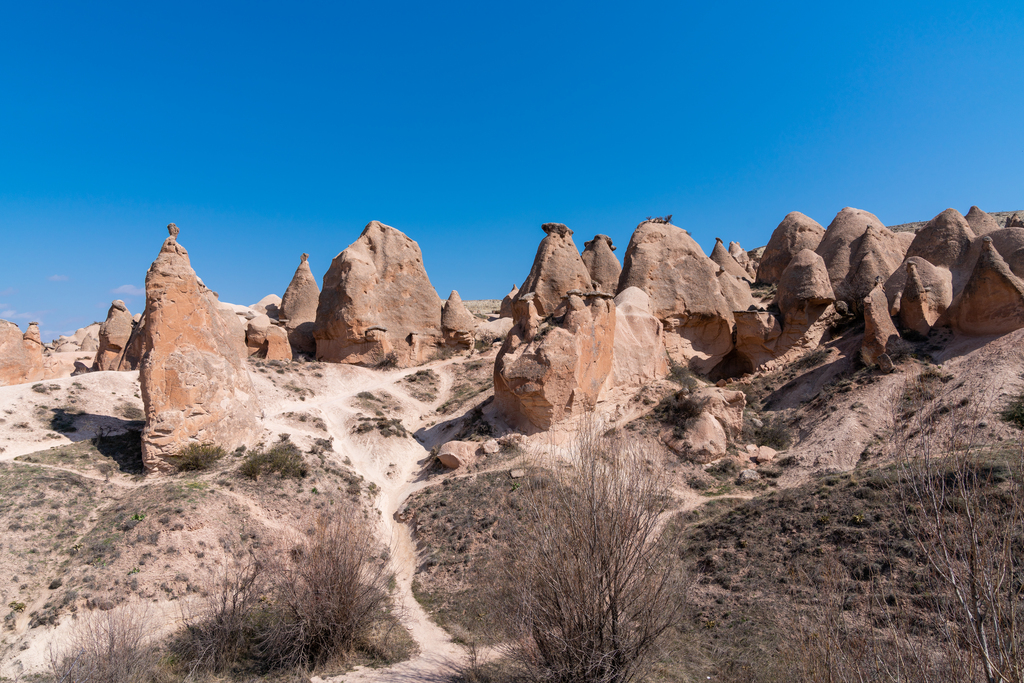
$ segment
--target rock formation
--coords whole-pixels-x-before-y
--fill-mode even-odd
[[[880,364],[882,355],[886,355],[893,350],[892,343],[900,338],[888,310],[888,302],[882,284],[882,280],[880,276],[876,281],[875,286],[864,299],[863,306],[865,321],[865,330],[861,350],[861,358],[866,365],[873,366]]]
[[[820,317],[827,307],[835,301],[835,297],[824,261],[818,254],[808,249],[804,249],[797,253],[783,272],[779,280],[776,301],[783,318],[783,325],[787,328],[805,328]]]
[[[619,285],[620,292],[630,287],[638,287],[649,295],[654,315],[663,323],[670,357],[682,365],[692,364],[695,369],[707,373],[732,350],[732,332],[733,318],[731,306],[723,294],[716,278],[718,266],[708,259],[694,240],[683,230],[669,223],[646,221],[637,226],[625,254]]]
[[[737,278],[743,279],[747,279],[748,275],[745,268],[737,262],[725,247],[722,239],[716,237],[716,243],[709,258],[727,273]]]
[[[590,275],[572,238],[573,231],[561,223],[546,223],[541,226],[546,235],[539,245],[530,273],[516,297],[518,299],[529,293],[535,293],[534,303],[537,313],[543,317],[551,314],[562,301],[567,293],[572,290],[588,291],[593,289]]]
[[[883,225],[879,219],[869,212],[847,207],[840,211],[830,225],[816,251],[824,260],[836,298],[846,302],[855,310],[859,309],[863,300],[873,289],[877,278],[887,279],[901,264],[906,252],[904,243]]]
[[[617,248],[613,246],[611,238],[606,235],[598,234],[592,240],[585,242],[585,248],[581,258],[590,276],[593,287],[599,291],[614,294],[617,290],[621,269],[621,265],[613,253]]]
[[[30,323],[28,330],[23,334],[17,324],[4,320],[0,320],[0,386],[32,382],[43,379],[45,374],[42,347],[37,323]]]
[[[252,355],[269,360],[292,360],[293,356],[287,333],[285,329],[279,326],[266,315],[258,315],[247,322],[246,331],[246,344],[248,355]]]
[[[451,347],[472,348],[475,340],[475,334],[478,324],[478,319],[470,313],[463,303],[457,291],[453,290],[444,305],[441,320],[441,327],[445,344]]]
[[[1000,229],[998,222],[993,217],[976,206],[971,206],[969,211],[965,218],[975,235],[982,236],[990,232]]]
[[[916,235],[907,252],[907,257],[919,257],[938,267],[952,271],[954,290],[959,290],[969,276],[971,268],[969,255],[975,235],[967,221],[957,210],[950,208],[931,219]]]
[[[903,326],[926,336],[935,325],[953,300],[952,275],[948,269],[937,267],[921,257],[909,256],[904,263],[885,283],[885,290],[891,316],[899,318]]]
[[[168,227],[170,235],[146,276],[146,310],[143,330],[145,351],[140,370],[141,391],[146,415],[146,424],[142,436],[143,460],[148,471],[171,471],[178,452],[189,443],[214,443],[230,451],[240,445],[252,445],[260,436],[259,409],[254,390],[224,319],[191,267],[187,251],[177,243],[178,228],[172,223]]]
[[[706,387],[689,394],[682,392],[676,395],[676,400],[685,400],[700,406],[698,415],[681,424],[665,428],[661,434],[661,440],[673,450],[695,462],[707,463],[725,455],[729,439],[737,439],[741,435],[746,396],[741,392]]]
[[[1008,217],[1003,227],[1006,228],[1024,228],[1024,219],[1021,218],[1020,215],[1016,213],[1009,217]]]
[[[971,335],[1003,334],[1024,327],[1024,280],[1016,276],[995,248],[992,236],[988,235],[982,238],[982,251],[963,289],[957,294],[943,319],[960,333]]]
[[[776,284],[783,271],[795,255],[803,249],[816,250],[825,234],[825,230],[819,223],[799,212],[790,212],[776,228],[766,246],[757,269],[756,283]]]
[[[514,304],[515,324],[498,353],[494,368],[494,402],[499,412],[510,425],[529,432],[546,430],[564,419],[592,409],[612,370],[616,324],[615,305],[608,295],[594,292],[570,293],[558,310],[563,316],[560,324],[544,323],[536,308],[537,294],[530,292],[519,297]]]
[[[313,333],[315,326],[316,315],[320,294],[320,288],[308,265],[308,254],[303,253],[300,258],[300,263],[280,303],[278,318],[285,326],[291,346],[296,351],[313,355],[317,349]]]
[[[614,386],[641,386],[665,376],[669,371],[662,324],[652,313],[649,296],[642,290],[632,287],[621,291],[614,299],[616,320],[615,325],[612,380]]]
[[[93,370],[104,371],[115,371],[119,369],[131,336],[134,325],[132,316],[122,300],[114,300],[109,308],[106,319],[99,329],[99,343],[96,357],[93,363]]]
[[[273,320],[278,320],[279,316],[280,306],[282,302],[281,298],[274,294],[269,294],[255,304],[248,307],[259,315],[266,315]]]
[[[442,304],[427,275],[418,244],[398,230],[377,221],[370,221],[357,240],[334,259],[326,275],[317,310],[314,334],[317,358],[324,361],[364,364],[372,364],[393,352],[399,365],[408,366],[426,361],[442,341],[440,328]]]
[[[500,304],[499,315],[500,318],[513,318],[513,311],[512,304],[519,291],[518,287],[514,283],[511,290],[503,299]]]

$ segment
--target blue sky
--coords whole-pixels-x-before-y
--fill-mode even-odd
[[[826,225],[844,205],[871,210],[887,225],[926,219],[946,209],[1024,210],[1024,2],[997,3],[537,3],[57,3],[4,3],[0,15],[0,316],[21,324],[40,319],[46,340],[104,317],[111,298],[123,298],[134,313],[142,310],[144,275],[173,221],[199,275],[228,302],[250,304],[268,293],[282,294],[304,250],[318,278],[372,218],[396,226],[421,244],[429,276],[443,298],[454,288],[466,299],[500,297],[527,275],[545,221],[566,222],[580,246],[596,232],[611,235],[622,257],[632,230],[645,216],[670,214],[710,251],[716,235],[751,247],[763,244],[787,211],[800,210]]]

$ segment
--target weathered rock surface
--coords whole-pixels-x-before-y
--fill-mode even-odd
[[[24,335],[17,324],[4,320],[0,320],[0,386],[37,381],[44,378],[44,366],[42,348],[37,323],[31,323]]]
[[[558,309],[564,316],[560,325],[548,324],[543,328],[535,305],[536,295],[528,292],[514,303],[516,322],[498,353],[494,368],[495,405],[508,424],[528,432],[546,430],[564,419],[592,409],[612,370],[616,327],[615,305],[611,299],[597,293],[570,294]]]
[[[313,334],[320,294],[320,288],[308,265],[308,254],[302,253],[298,266],[280,304],[278,317],[285,325],[291,347],[297,352],[314,354],[317,348]]]
[[[593,287],[599,291],[614,294],[617,290],[618,282],[621,272],[621,265],[613,253],[616,249],[610,237],[599,233],[591,240],[585,242],[585,248],[581,257],[590,276]]]
[[[965,218],[975,235],[982,236],[996,230],[1000,229],[1000,225],[993,217],[976,206],[971,206],[969,211]]]
[[[956,296],[943,319],[957,331],[963,334],[976,335],[1002,334],[1024,327],[1024,280],[1016,276],[996,249],[991,235],[986,235],[982,240],[981,253],[965,286]]]
[[[269,360],[293,360],[293,353],[287,331],[283,328],[277,325],[272,324],[266,333],[265,351],[263,357]]]
[[[247,322],[246,331],[246,346],[248,355],[271,360],[292,360],[293,356],[287,331],[265,315],[258,315]]]
[[[437,457],[440,463],[445,467],[451,469],[463,468],[475,460],[480,443],[467,441],[449,441],[441,446],[437,453]]]
[[[493,320],[479,323],[476,332],[477,339],[492,342],[500,339],[504,339],[513,326],[514,322],[510,317],[500,317]]]
[[[805,328],[819,318],[826,308],[836,300],[824,261],[817,253],[808,249],[796,253],[779,278],[776,301],[782,315],[784,327],[789,328],[800,327]]]
[[[653,313],[664,325],[667,349],[671,358],[682,365],[692,364],[695,369],[707,373],[731,351],[733,318],[731,306],[722,292],[716,277],[718,266],[708,259],[694,240],[683,230],[669,223],[646,221],[638,226],[631,239],[625,255],[619,286],[620,292],[632,286],[641,289],[650,296]]]
[[[640,386],[663,377],[668,373],[668,363],[662,324],[652,313],[649,296],[642,290],[632,287],[619,293],[614,299],[616,320],[615,327],[612,381],[615,386]]]
[[[847,302],[856,310],[860,308],[863,299],[872,291],[877,277],[887,279],[901,264],[906,253],[905,244],[882,224],[878,218],[869,212],[848,207],[840,211],[830,225],[816,251],[824,260],[836,299]]]
[[[975,235],[965,218],[955,209],[949,208],[931,219],[916,235],[907,253],[907,257],[920,257],[935,266],[950,270],[953,275],[953,286],[955,291],[959,290],[969,276],[973,264],[966,263],[971,260],[969,256]]]
[[[134,327],[133,318],[122,300],[114,300],[109,308],[106,319],[99,329],[99,341],[97,354],[93,364],[93,370],[106,371],[119,370]]]
[[[707,412],[703,412],[688,422],[682,432],[672,427],[665,428],[661,434],[662,441],[674,451],[692,461],[699,463],[706,463],[711,462],[725,455],[728,444],[728,437],[724,427],[714,416]]]
[[[897,270],[885,283],[885,290],[891,316],[899,318],[903,326],[926,336],[935,325],[953,300],[952,275],[948,269],[940,268],[917,256],[910,256],[906,260],[902,268]]]
[[[511,319],[513,316],[512,304],[519,291],[518,287],[514,283],[511,290],[503,299],[500,305],[499,312],[499,318],[507,318]]]
[[[282,302],[281,298],[274,294],[269,294],[256,303],[249,306],[249,308],[258,314],[265,315],[274,320],[278,320],[279,316],[280,306]]]
[[[214,443],[230,451],[240,445],[252,446],[261,434],[258,419],[260,411],[253,386],[224,319],[191,267],[187,251],[176,242],[178,228],[172,223],[168,228],[170,234],[146,276],[147,305],[143,330],[145,353],[140,370],[141,391],[146,415],[146,424],[142,436],[143,460],[148,471],[171,471],[176,454],[189,443]]]
[[[772,284],[777,283],[787,265],[797,253],[804,249],[816,250],[825,234],[825,230],[819,223],[799,212],[791,212],[786,216],[773,233],[763,253],[757,269],[756,282]]]
[[[451,347],[472,348],[475,340],[475,335],[479,320],[465,307],[458,292],[453,290],[444,305],[441,320],[441,327],[445,344]]]
[[[745,311],[755,306],[748,280],[731,275],[723,270],[719,270],[716,277],[723,296],[732,312]]]
[[[547,223],[541,226],[546,235],[539,245],[530,274],[516,296],[517,300],[527,294],[535,293],[534,305],[539,315],[544,316],[551,315],[570,290],[591,291],[593,287],[589,272],[572,238],[573,231],[561,223]]]
[[[748,276],[745,268],[740,264],[736,260],[726,248],[722,239],[716,237],[716,243],[709,258],[727,273],[737,278],[746,280]]]
[[[863,305],[865,321],[865,331],[861,349],[861,357],[864,363],[869,366],[877,365],[881,356],[890,353],[892,343],[900,338],[888,310],[888,303],[880,277],[875,286],[864,300]]]
[[[427,275],[418,244],[398,230],[377,221],[371,221],[357,240],[334,259],[326,275],[317,310],[314,334],[317,358],[324,361],[363,364],[372,364],[380,360],[383,354],[394,353],[400,366],[410,366],[426,361],[442,341],[440,328],[442,304]]]
[[[728,436],[734,440],[741,436],[746,397],[743,392],[713,387],[705,387],[694,392],[694,398],[702,404],[704,412],[713,416],[722,426]]]

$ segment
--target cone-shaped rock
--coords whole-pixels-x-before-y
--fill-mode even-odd
[[[970,250],[975,234],[968,222],[956,209],[950,208],[935,216],[917,233],[907,253],[907,257],[918,256],[936,266],[954,270],[960,267]]]
[[[253,386],[225,321],[191,267],[187,251],[176,242],[178,228],[172,223],[168,228],[171,235],[165,242],[146,276],[146,308],[143,332],[145,352],[140,369],[141,392],[146,414],[146,424],[142,436],[142,455],[147,470],[170,471],[177,453],[189,443],[214,443],[229,451],[240,445],[252,445],[259,437],[259,407]]]
[[[300,258],[300,263],[281,301],[279,319],[284,323],[293,350],[310,354],[316,353],[316,345],[313,333],[320,294],[320,288],[308,265],[308,254],[303,253]]]
[[[888,310],[888,304],[880,277],[873,288],[863,302],[865,322],[865,331],[861,349],[861,357],[864,363],[869,366],[877,365],[881,356],[890,352],[892,343],[900,338]]]
[[[1009,266],[1014,274],[1024,279],[1024,228],[1004,228],[999,230],[991,232],[987,236],[992,238],[994,247]],[[977,239],[971,253],[976,251],[979,257],[981,253],[982,239]]]
[[[1009,217],[1008,217],[1004,225],[1004,228],[1024,228],[1024,219],[1020,215],[1016,213]]]
[[[1014,275],[995,247],[991,236],[984,236],[982,252],[964,288],[956,297],[946,313],[948,323],[957,331],[969,335],[1001,334],[1024,327],[1024,280]]]
[[[546,235],[539,245],[530,273],[517,295],[517,299],[529,293],[535,293],[534,304],[538,313],[543,317],[551,314],[562,301],[567,293],[572,290],[588,291],[593,289],[590,275],[572,238],[573,231],[561,223],[547,223],[541,226]]]
[[[441,341],[440,323],[442,304],[425,271],[421,252],[416,242],[398,230],[377,221],[370,221],[357,240],[334,259],[326,275],[317,310],[314,334],[318,360],[362,364],[371,364],[379,360],[382,354],[395,353],[399,365],[408,366],[424,362]]]
[[[996,230],[1000,229],[999,223],[990,215],[982,210],[977,206],[972,206],[964,218],[970,226],[975,235],[982,236]]]
[[[441,326],[445,344],[449,346],[467,348],[472,347],[475,339],[475,332],[478,325],[478,319],[470,313],[463,303],[457,291],[453,290],[444,305],[442,313]]]
[[[953,300],[953,282],[951,272],[945,268],[937,267],[919,256],[909,256],[901,268],[897,269],[884,285],[891,316],[898,317],[903,326],[926,335],[946,310]]]
[[[503,299],[500,305],[499,314],[499,318],[513,318],[513,309],[512,305],[519,291],[518,287],[514,283],[511,290]]]
[[[726,248],[721,238],[716,238],[716,243],[709,258],[727,273],[737,278],[746,279],[747,275],[746,269],[736,261]]]
[[[708,372],[732,349],[732,318],[731,306],[723,294],[716,276],[719,267],[706,256],[695,241],[684,230],[669,223],[646,221],[637,226],[625,254],[619,285],[619,292],[634,286],[649,294],[653,313],[664,324],[668,351],[671,358],[684,365],[691,363],[700,371]]]
[[[729,254],[742,266],[746,268],[750,262],[749,256],[745,250],[740,246],[739,242],[734,241],[730,241],[728,249]]]
[[[38,329],[35,323],[30,324],[29,329],[23,334],[17,324],[4,320],[0,320],[0,386],[37,381],[44,378],[44,364]]]
[[[761,283],[776,284],[781,276],[783,271],[795,255],[803,249],[816,250],[825,234],[824,228],[814,220],[799,212],[790,212],[776,228],[764,250],[757,269],[756,282]]]
[[[592,240],[585,242],[585,248],[582,255],[582,259],[589,273],[594,288],[600,291],[613,294],[617,291],[618,283],[621,272],[621,265],[614,254],[615,248],[609,235],[598,234]]]
[[[105,371],[118,370],[125,354],[134,326],[132,316],[122,300],[114,300],[109,308],[106,319],[99,329],[99,347],[93,365],[94,370]]]
[[[783,317],[784,327],[806,326],[815,321],[828,306],[836,300],[823,259],[808,248],[797,253],[783,272],[778,285],[776,300]]]
[[[877,217],[865,211],[848,207],[840,211],[829,226],[821,242],[815,250],[824,260],[836,299],[851,303],[855,309],[859,309],[863,299],[873,288],[877,278],[887,279],[901,264],[905,255],[905,247],[901,240],[885,227]]]

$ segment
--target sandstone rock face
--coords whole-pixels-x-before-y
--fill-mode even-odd
[[[482,340],[490,342],[501,339],[504,339],[511,329],[514,323],[510,317],[501,317],[487,322],[480,322],[476,331],[476,338]]]
[[[947,311],[944,320],[959,332],[969,335],[1003,334],[1024,327],[1024,280],[1016,276],[995,248],[992,236],[988,235],[982,238],[982,252],[963,290],[959,292]]]
[[[269,360],[292,360],[293,356],[287,331],[265,315],[258,315],[248,321],[246,329],[246,341],[247,355],[255,356]]]
[[[712,387],[706,387],[694,392],[694,398],[703,404],[704,412],[714,417],[722,426],[729,438],[737,439],[741,435],[746,396],[740,391],[735,391]]]
[[[728,439],[724,426],[713,416],[707,412],[703,412],[687,424],[682,434],[678,434],[671,426],[661,433],[661,440],[674,451],[694,462],[701,463],[711,462],[725,455],[728,444]]]
[[[865,364],[869,366],[878,365],[880,357],[886,354],[891,350],[890,346],[899,336],[888,310],[888,304],[880,277],[875,286],[864,300],[863,305],[865,320],[865,331],[861,349],[861,357]]]
[[[824,261],[819,255],[807,248],[796,253],[779,278],[776,301],[782,314],[785,327],[793,327],[806,326],[814,322],[835,299],[835,297]]]
[[[669,371],[662,324],[652,313],[649,296],[642,290],[632,287],[619,293],[614,299],[616,320],[615,326],[612,379],[614,386],[641,386],[665,376]]]
[[[467,465],[473,462],[476,458],[476,454],[480,444],[476,442],[462,441],[449,441],[441,446],[437,454],[438,459],[443,466],[450,469],[456,469]]]
[[[737,278],[746,280],[747,276],[746,269],[736,261],[730,253],[725,247],[721,238],[716,238],[716,243],[709,258],[727,273]]]
[[[790,212],[775,230],[765,248],[756,272],[756,283],[776,284],[783,271],[795,255],[803,249],[816,250],[825,234],[825,230],[819,223],[799,212]]]
[[[638,287],[649,295],[653,313],[663,323],[670,357],[681,364],[691,364],[699,371],[708,372],[732,350],[733,317],[730,305],[723,293],[716,277],[718,266],[708,259],[694,240],[683,230],[668,223],[646,221],[638,226],[631,239],[625,255],[619,286],[620,292],[630,287]]]
[[[313,355],[317,349],[313,334],[320,294],[320,288],[308,265],[308,254],[304,253],[292,279],[281,300],[278,317],[285,325],[291,346],[296,351]]]
[[[907,253],[907,257],[920,257],[935,266],[953,271],[953,286],[958,291],[969,275],[972,266],[966,265],[975,235],[965,218],[956,209],[947,209],[932,219],[916,235]]]
[[[721,292],[733,314],[738,311],[745,311],[755,306],[748,280],[731,275],[721,269],[716,276]]]
[[[778,341],[782,334],[782,325],[778,318],[764,310],[735,312],[735,374],[741,374],[754,371],[778,355]]]
[[[362,364],[371,364],[381,359],[379,354],[395,352],[399,365],[406,367],[425,361],[441,341],[441,302],[426,273],[418,244],[393,227],[372,220],[359,238],[334,259],[326,275],[317,310],[314,334],[318,360]]]
[[[1000,229],[998,222],[991,216],[976,206],[972,206],[965,218],[975,235],[982,236],[996,230]]]
[[[265,346],[267,339],[267,334],[271,326],[271,320],[267,315],[259,314],[248,321],[245,333],[247,352],[249,356],[256,355],[266,350]]]
[[[617,290],[621,269],[621,265],[613,253],[616,249],[610,237],[599,233],[592,240],[585,242],[585,248],[581,258],[590,276],[593,287],[599,291],[614,294]]]
[[[175,455],[189,443],[215,443],[229,451],[240,445],[252,446],[259,437],[259,407],[253,387],[223,317],[191,267],[187,251],[176,242],[178,228],[172,224],[168,228],[171,235],[165,242],[146,276],[147,305],[145,314],[144,339],[145,354],[140,369],[141,390],[146,416],[146,425],[142,435],[143,461],[149,471],[171,471]]]
[[[44,378],[44,365],[41,345],[37,323],[31,323],[28,330],[23,334],[17,324],[4,320],[0,320],[0,386],[10,385],[37,381]]]
[[[279,316],[280,306],[282,302],[281,298],[274,294],[269,294],[255,304],[248,307],[258,314],[265,315],[274,320],[278,320]]]
[[[859,309],[863,299],[872,291],[877,277],[888,278],[901,264],[906,253],[903,242],[886,228],[877,217],[868,212],[848,207],[839,212],[828,228],[816,251],[824,260],[836,299],[852,304],[854,309]]]
[[[122,300],[114,300],[109,308],[105,322],[101,326],[99,332],[99,342],[97,354],[93,364],[93,370],[105,371],[118,370],[120,366],[133,331],[134,324],[131,314]]]
[[[561,324],[541,327],[541,318],[535,306],[536,295],[528,292],[514,303],[516,322],[498,353],[494,368],[495,406],[509,424],[527,432],[542,431],[567,418],[592,409],[612,370],[616,327],[615,304],[607,296],[592,292],[582,296],[570,294],[558,310],[565,312]]]
[[[1011,228],[997,230],[986,235],[991,238],[996,249],[1016,276],[1024,278],[1024,228]],[[974,264],[980,256],[984,242],[983,237],[975,240],[968,266],[973,269]]]
[[[936,267],[921,257],[911,256],[906,259],[903,267],[895,272],[885,283],[885,290],[889,305],[890,314],[894,317],[898,317],[904,326],[926,336],[953,300],[952,275],[948,269]]]
[[[264,356],[267,360],[292,360],[293,356],[292,349],[290,345],[288,333],[285,329],[277,325],[271,325],[266,334],[266,345]]]
[[[470,313],[463,303],[457,291],[453,290],[444,305],[441,320],[441,327],[445,344],[452,347],[472,348],[475,340],[475,333],[478,326],[478,319]]]
[[[511,290],[503,299],[500,305],[499,314],[499,318],[507,318],[511,319],[513,316],[512,304],[519,291],[518,287],[514,283]]]
[[[1015,213],[1007,219],[1006,223],[1004,224],[1004,228],[1009,228],[1013,227],[1018,228],[1024,228],[1024,219],[1022,219],[1020,215]]]
[[[573,232],[562,223],[547,223],[541,226],[547,236],[540,243],[530,274],[517,294],[517,299],[529,293],[535,293],[534,305],[539,315],[544,316],[550,315],[570,290],[591,291],[593,287],[589,272],[572,238]]]

